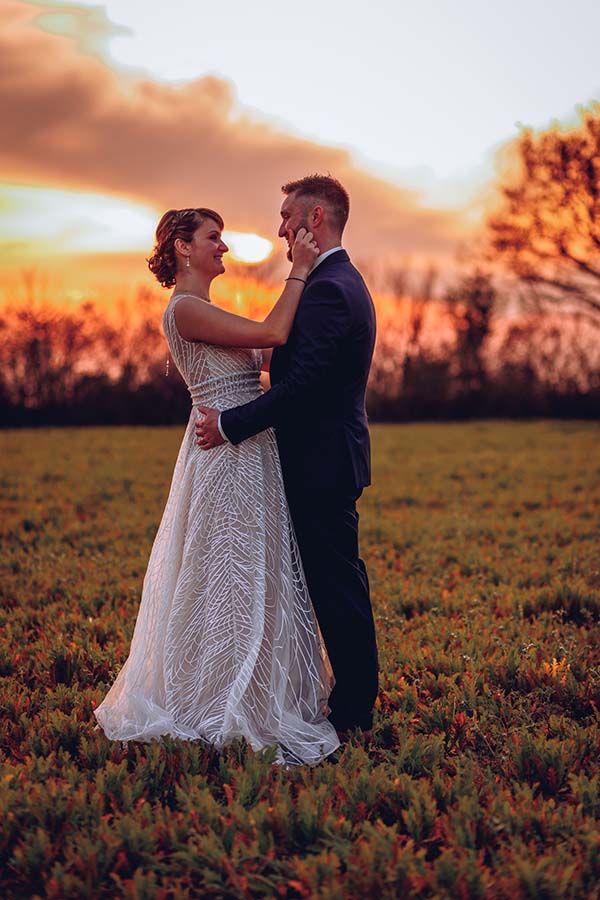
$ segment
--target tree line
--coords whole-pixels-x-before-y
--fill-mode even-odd
[[[523,130],[510,147],[497,187],[498,201],[486,221],[480,247],[470,269],[458,282],[440,291],[437,271],[419,273],[399,270],[388,273],[387,302],[378,309],[378,339],[369,383],[367,405],[372,420],[454,419],[481,416],[599,417],[600,409],[600,104],[580,111],[578,123],[569,129]],[[3,425],[166,424],[186,421],[191,406],[187,391],[173,364],[166,377],[166,346],[160,325],[164,298],[141,288],[133,307],[123,304],[109,315],[89,302],[71,310],[34,302],[6,305],[0,312],[0,420]]]

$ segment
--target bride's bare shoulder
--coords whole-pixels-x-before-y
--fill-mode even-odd
[[[175,301],[173,305],[173,315],[178,332],[183,339],[190,342],[204,341],[209,343],[213,342],[220,343],[219,339],[215,341],[214,329],[218,328],[223,318],[228,315],[225,311],[215,307],[209,299],[204,299],[194,295],[182,295],[171,299]]]

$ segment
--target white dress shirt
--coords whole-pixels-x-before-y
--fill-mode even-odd
[[[318,265],[326,258],[330,255],[339,250],[344,249],[340,246],[336,246],[325,251],[318,256],[315,261],[308,274],[311,274]],[[217,421],[218,429],[220,433],[224,440],[229,442],[229,439],[223,430],[221,424],[221,415],[220,413]]]

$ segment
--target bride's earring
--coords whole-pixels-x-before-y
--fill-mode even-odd
[[[186,268],[190,269],[190,257],[188,256],[186,256]]]

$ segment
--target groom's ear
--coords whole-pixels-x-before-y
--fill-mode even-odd
[[[324,219],[324,211],[322,206],[318,205],[312,209],[309,219],[311,229],[322,224]]]

